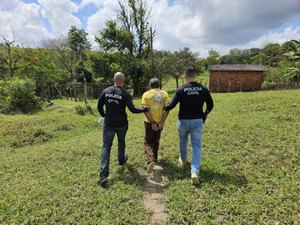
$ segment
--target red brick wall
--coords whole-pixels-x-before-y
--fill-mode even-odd
[[[251,91],[260,90],[262,81],[262,72],[258,71],[210,71],[210,79],[209,88],[211,92],[226,92],[247,91]]]

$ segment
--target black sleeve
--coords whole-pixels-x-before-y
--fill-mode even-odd
[[[167,111],[171,110],[176,106],[179,101],[178,91],[177,90],[171,102],[167,103],[165,107],[164,108],[165,111]]]
[[[126,96],[125,103],[129,110],[133,113],[142,113],[148,111],[148,108],[146,107],[139,108],[134,106],[133,102],[132,97],[129,93],[126,92]]]
[[[102,117],[106,117],[104,116],[106,115],[103,108],[104,104],[104,92],[102,92],[98,100],[98,106],[97,104],[98,111]]]
[[[210,93],[208,89],[205,90],[207,91],[205,100],[206,104],[206,109],[205,113],[206,115],[211,112],[214,106],[214,103]]]

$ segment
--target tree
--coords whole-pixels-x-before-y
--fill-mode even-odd
[[[15,72],[19,67],[18,65],[20,60],[21,60],[22,56],[20,53],[19,49],[14,47],[15,45],[15,40],[10,40],[3,36],[3,41],[0,47],[0,60],[3,64],[3,69],[2,69],[3,71],[6,65],[6,70],[8,71],[8,75],[11,79],[14,76]],[[4,73],[3,75],[3,79],[5,77]]]
[[[86,51],[90,50],[91,45],[87,39],[87,37],[88,33],[87,33],[82,29],[78,29],[74,26],[71,26],[71,28],[69,30],[67,38],[68,42],[68,46],[72,52],[74,52],[78,57],[82,57],[85,53]]]
[[[167,78],[172,76],[171,70],[172,72],[172,66],[170,58],[171,58],[172,54],[170,51],[159,50],[155,50],[153,53],[153,76],[158,78],[160,80],[167,79]]]
[[[205,61],[206,68],[207,70],[208,65],[217,64],[221,61],[219,61],[220,59],[220,55],[218,51],[211,49],[208,54],[209,54]]]
[[[75,63],[74,58],[69,50],[67,38],[62,36],[62,37],[57,38],[53,39],[44,40],[42,44],[44,48],[46,48],[51,54],[53,60],[56,65],[68,74],[68,78],[69,80],[75,76],[74,72],[75,66],[74,68]]]
[[[253,62],[257,64],[262,64],[262,65],[278,67],[282,58],[282,54],[281,47],[279,44],[269,43],[271,44],[267,44],[253,59],[255,60]]]
[[[283,54],[288,53],[295,50],[295,43],[292,41],[288,41],[284,42],[281,46],[281,50]]]
[[[290,44],[289,42],[289,48],[292,50],[287,53],[283,54],[292,64],[290,67],[286,67],[284,70],[284,76],[289,78],[291,80],[297,80],[298,84],[300,81],[300,39],[298,40],[292,40]]]
[[[246,49],[242,50],[238,49],[231,49],[228,55],[225,55],[220,58],[220,63],[223,64],[251,64],[252,62],[252,58],[256,53],[257,50],[253,48],[251,49]],[[258,50],[259,52],[259,49]]]
[[[151,48],[151,40],[154,36],[156,32],[151,32],[149,21],[151,11],[148,7],[145,0],[128,0],[127,3],[119,1],[119,8],[117,11],[117,18],[119,25],[114,21],[110,20],[106,22],[106,27],[96,35],[95,39],[102,50],[110,52],[120,52],[124,56],[123,71],[128,74],[132,81],[134,91],[133,96],[139,96],[144,90],[140,87],[144,87],[150,75],[150,69],[149,60]]]
[[[92,74],[85,68],[84,61],[86,61],[86,52],[90,49],[91,45],[87,39],[88,32],[87,34],[83,29],[78,29],[74,26],[71,26],[68,33],[67,40],[68,46],[70,50],[73,64],[72,67],[72,74],[76,75],[72,78],[77,80],[78,81],[83,81],[84,83],[89,82],[92,80]]]
[[[176,81],[176,88],[180,87],[179,86],[179,80],[180,76],[184,73],[185,68],[189,66],[196,65],[198,60],[198,55],[194,53],[191,52],[189,48],[185,48],[178,51],[175,51],[168,60],[169,61],[168,63],[172,65],[170,69],[170,71],[175,79]]]
[[[97,81],[102,80],[106,81],[107,80],[111,80],[112,78],[112,74],[123,70],[122,67],[124,61],[123,56],[121,53],[117,52],[94,52],[90,54],[90,58],[92,70],[94,74],[94,76]]]

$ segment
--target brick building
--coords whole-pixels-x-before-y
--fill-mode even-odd
[[[260,90],[262,82],[263,77],[264,67],[260,65],[240,64],[225,64],[221,65],[208,65],[208,69],[210,72],[210,77],[209,88],[211,92],[226,92],[247,91],[251,91]]]

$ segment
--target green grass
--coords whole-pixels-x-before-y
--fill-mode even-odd
[[[207,120],[203,140],[203,150],[200,180],[202,184],[198,187],[191,186],[189,169],[182,169],[178,164],[178,141],[176,125],[178,109],[171,111],[162,134],[159,158],[164,169],[163,174],[170,182],[170,186],[163,193],[169,218],[166,224],[300,224],[299,195],[300,179],[299,175],[300,125],[300,94],[299,90],[214,94],[215,107]],[[32,115],[0,116],[0,147],[1,151],[0,166],[0,224],[146,224],[150,216],[142,203],[143,192],[142,187],[145,178],[139,175],[139,171],[146,169],[146,159],[143,148],[143,115],[129,114],[129,128],[127,136],[127,152],[129,156],[128,164],[124,167],[118,167],[115,141],[111,154],[111,171],[108,190],[97,187],[99,168],[99,158],[102,142],[102,126],[96,122],[99,117],[88,113],[83,116],[76,113],[76,106],[84,104],[63,100],[55,100],[54,105],[46,108],[42,112]],[[135,100],[137,105],[141,100]],[[96,106],[96,100],[91,105]]]

